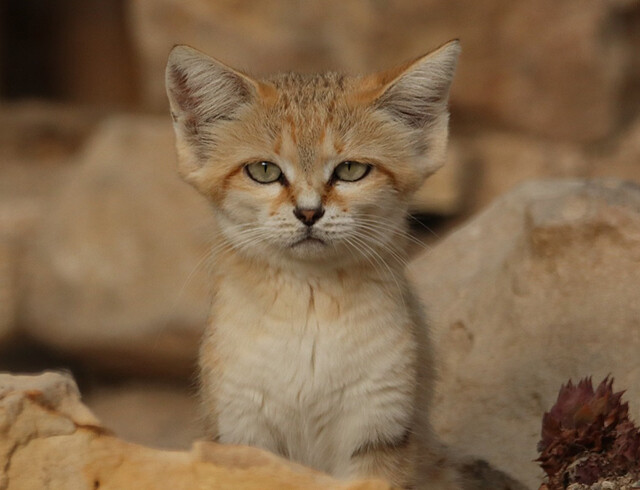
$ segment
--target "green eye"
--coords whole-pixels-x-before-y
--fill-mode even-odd
[[[270,162],[262,161],[246,165],[245,168],[248,175],[257,182],[265,184],[278,181],[282,175],[281,169],[276,165]]]
[[[350,182],[358,181],[363,178],[369,173],[371,166],[369,165],[353,161],[346,161],[341,163],[335,168],[334,173],[335,177],[340,180]]]

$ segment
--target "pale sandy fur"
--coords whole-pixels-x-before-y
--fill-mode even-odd
[[[352,78],[334,74],[308,76],[289,74],[256,81],[189,48],[179,47],[172,52],[167,71],[168,91],[173,113],[182,176],[211,200],[218,221],[212,312],[200,354],[202,402],[211,437],[222,443],[256,445],[341,478],[382,477],[407,488],[459,489],[457,473],[431,433],[428,408],[433,384],[433,355],[422,310],[404,274],[408,236],[405,216],[412,192],[442,164],[447,133],[447,95],[458,51],[457,44],[449,44],[433,54],[388,72],[367,77]],[[243,166],[254,161],[270,161],[281,167],[284,181],[260,185],[250,178]],[[359,182],[335,181],[334,168],[347,159],[372,165],[370,173]],[[296,208],[322,208],[323,216],[309,229],[293,213]],[[309,231],[323,243],[300,241]]]

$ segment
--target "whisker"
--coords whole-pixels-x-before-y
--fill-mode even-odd
[[[440,236],[432,229],[426,225],[421,221],[412,215],[408,213],[409,218],[412,219],[435,237],[439,239],[440,239]]]
[[[354,233],[365,242],[373,242],[373,244],[378,246],[384,251],[388,252],[403,268],[407,266],[408,262],[406,258],[402,255],[400,255],[400,250],[396,251],[391,245],[380,240],[373,236],[367,235],[357,231],[358,230],[354,230],[353,234]]]
[[[228,245],[224,240],[223,242],[209,248],[201,255],[196,264],[192,269],[180,288],[176,296],[176,306],[196,273],[201,270],[205,264],[208,270],[210,265],[208,261]],[[235,225],[239,228],[245,227],[245,225]],[[240,234],[249,230],[241,231]]]
[[[414,236],[408,231],[401,228],[393,221],[382,217],[377,217],[374,215],[359,215],[356,220],[370,225],[382,227],[386,230],[403,237],[424,249],[429,249],[429,246]]]
[[[359,245],[372,253],[375,260],[383,265],[387,270],[395,283],[403,303],[403,306],[405,306],[403,290],[400,285],[396,276],[389,265],[384,260],[375,249],[371,247],[365,242],[360,238],[353,236],[349,237],[356,242],[355,243]],[[381,275],[381,279],[384,277]]]
[[[363,254],[362,251],[363,245],[357,246],[359,245],[353,243],[349,238],[345,238],[345,242],[357,252],[359,256],[364,257],[378,275],[385,290],[389,296],[393,296],[392,291],[388,287],[387,281],[384,281],[384,271],[380,267],[380,263],[376,260],[377,261],[372,260],[375,258],[367,251],[366,247]],[[352,256],[356,257],[356,255],[352,253]]]

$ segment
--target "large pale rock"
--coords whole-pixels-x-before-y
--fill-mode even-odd
[[[370,490],[389,489],[388,485],[380,481],[339,482],[326,475],[300,466],[255,448],[219,445],[214,443],[196,443],[189,452],[155,450],[122,441],[111,435],[79,400],[79,392],[70,376],[50,373],[39,376],[13,376],[0,373],[0,490],[26,490],[47,488],[54,490],[123,490],[130,489],[173,490],[177,488],[200,489],[319,489],[324,488]]]
[[[633,27],[623,30],[622,25],[632,26],[640,7],[637,2],[588,0],[581,2],[491,0],[482,2],[472,0],[448,1],[439,0],[382,2],[371,0],[294,2],[281,0],[267,2],[187,0],[130,0],[132,32],[142,65],[141,76],[150,107],[166,107],[163,83],[163,70],[170,47],[178,42],[190,44],[238,67],[261,73],[283,70],[316,70],[335,69],[348,72],[362,72],[391,66],[421,54],[453,38],[461,38],[463,53],[452,95],[454,108],[549,137],[585,141],[605,137],[615,129],[621,114],[620,100],[634,74],[632,62],[634,55]]]
[[[169,118],[122,116],[105,120],[78,157],[75,167],[58,189],[29,251],[27,292],[20,311],[21,323],[30,336],[68,354],[91,361],[92,365],[142,372],[161,372],[184,375],[193,368],[199,337],[208,313],[209,295],[206,275],[211,234],[211,214],[205,201],[178,178],[175,170],[174,143]]]
[[[625,389],[635,420],[640,418],[640,205],[640,186],[619,181],[547,181],[527,183],[494,202],[489,208],[414,262],[412,273],[430,313],[440,356],[441,377],[435,411],[435,428],[449,443],[481,456],[535,488],[543,475],[534,462],[542,414],[553,405],[560,385],[568,380],[593,375],[595,383],[610,373],[615,377],[615,389]]]

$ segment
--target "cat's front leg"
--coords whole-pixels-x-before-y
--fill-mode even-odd
[[[219,369],[210,369],[211,365],[204,363],[201,358],[200,394],[202,405],[204,426],[209,439],[223,444],[246,445],[258,447],[285,457],[289,456],[282,434],[275,426],[273,422],[265,418],[264,407],[265,403],[264,395],[260,390],[247,387],[240,387],[226,378]]]
[[[256,399],[255,403],[241,402],[237,401],[242,397],[229,397],[226,404],[219,404],[219,410],[217,420],[218,441],[224,444],[247,445],[261,448],[284,457],[289,457],[286,443],[283,435],[274,424],[265,417],[261,409],[261,403]]]

